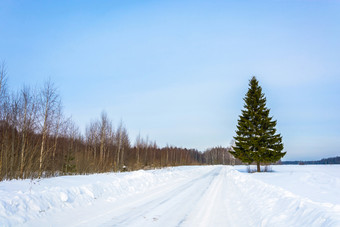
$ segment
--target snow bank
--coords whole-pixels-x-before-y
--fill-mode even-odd
[[[259,226],[340,226],[340,205],[339,201],[340,197],[340,166],[320,166],[273,166],[275,172],[269,173],[257,173],[253,174],[243,173],[233,170],[228,176],[241,192],[244,197],[242,199],[244,204],[247,204],[247,209],[249,213],[256,217],[253,225]],[[240,170],[245,167],[235,167]]]
[[[340,204],[340,165],[282,165],[273,167],[274,172],[268,173],[258,173],[252,174],[252,178],[253,177],[269,184],[275,185],[285,189],[303,197],[309,198],[311,200],[316,202],[325,203]]]
[[[89,206],[98,199],[104,199],[108,201],[112,201],[132,194],[141,193],[154,187],[162,185],[169,181],[177,181],[186,179],[195,176],[198,170],[194,167],[182,167],[178,168],[169,168],[158,170],[145,171],[141,170],[133,172],[123,173],[98,174],[83,176],[66,176],[37,180],[16,180],[0,182],[0,226],[7,226],[18,225],[45,215],[45,213],[52,213],[63,209],[69,207]]]

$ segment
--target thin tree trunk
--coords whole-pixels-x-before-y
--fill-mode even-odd
[[[95,145],[91,144],[91,149],[93,153],[93,158],[95,164],[96,161],[96,154],[94,153],[96,153],[95,149]]]
[[[121,159],[122,165],[125,165],[124,158],[124,147],[123,145],[121,152]]]
[[[169,155],[169,151],[167,146],[166,151],[166,166],[168,166]]]
[[[44,155],[44,149],[46,136],[44,132],[43,134],[42,141],[40,152],[39,163],[39,171],[38,178],[41,178],[42,174],[43,157]]]
[[[56,134],[53,148],[52,155],[52,174],[54,174],[55,170],[55,158],[57,146],[57,143],[59,134],[60,118],[60,114],[59,114],[57,123],[56,128]]]
[[[55,158],[57,146],[58,136],[58,132],[55,138],[53,149],[52,154],[52,174],[54,174],[55,170]],[[58,126],[57,127],[58,129]]]
[[[161,149],[159,150],[160,154],[160,165],[158,166],[162,167],[162,153],[163,153]]]
[[[21,159],[20,174],[21,178],[24,178],[24,173],[23,175],[24,170],[25,160],[24,161],[25,153],[25,149],[26,141],[25,132],[23,133],[22,146]]]
[[[1,147],[0,162],[0,180],[4,179],[3,178],[3,164],[4,156],[3,158],[4,154],[4,144],[1,140]]]
[[[100,147],[100,164],[103,169],[104,164],[103,166],[104,156],[104,151],[105,135],[105,128],[106,127],[102,126],[101,136]]]
[[[43,129],[42,134],[43,132],[42,139],[42,140],[40,152],[39,165],[39,169],[38,178],[41,178],[42,172],[43,159],[44,153],[44,149],[46,137],[47,131],[47,120],[48,110],[48,106],[49,100],[47,99],[46,103],[44,120]]]
[[[21,155],[20,170],[20,174],[21,178],[25,177],[23,176],[24,164],[25,164],[24,162],[25,152],[26,136],[26,129],[27,113],[27,102],[25,99],[25,103],[24,118],[24,124],[23,122],[24,126],[23,129],[22,146]]]
[[[15,147],[15,128],[13,124],[12,129],[12,137],[11,148],[10,163],[10,176],[13,177],[14,177],[14,173],[13,169],[14,165]]]
[[[257,172],[261,172],[260,166],[260,162],[257,162]]]
[[[148,159],[147,161],[148,155],[148,147],[147,146],[149,145],[146,145],[145,154],[145,166],[149,165],[148,164]]]
[[[7,137],[6,149],[4,150],[6,151],[5,154],[5,178],[8,179],[8,160],[9,156],[10,144],[9,145],[10,141],[10,131],[9,133],[7,129],[6,131]]]
[[[119,134],[118,145],[117,152],[117,156],[116,171],[120,170],[119,169],[120,161],[120,156],[121,142],[121,138],[122,134],[120,129]]]
[[[140,157],[139,150],[139,145],[137,145],[137,169],[139,166],[140,159],[139,161]]]

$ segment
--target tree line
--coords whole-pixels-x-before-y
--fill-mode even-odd
[[[171,166],[186,165],[219,164],[240,164],[240,160],[235,160],[229,152],[230,148],[217,147],[201,152],[195,149],[190,149],[168,146],[161,148],[153,141],[138,135],[135,141],[131,142],[126,128],[121,121],[116,129],[106,113],[102,112],[99,118],[91,122],[86,127],[84,136],[72,119],[64,115],[60,96],[54,84],[50,81],[45,82],[41,88],[35,89],[24,85],[19,91],[12,92],[8,90],[5,64],[1,64],[0,69],[0,179],[36,178],[70,174],[83,174],[156,168]]]
[[[277,164],[290,165],[314,165],[321,164],[319,165],[332,164],[340,164],[340,156],[336,156],[336,157],[325,158],[320,160],[312,161],[281,161]]]

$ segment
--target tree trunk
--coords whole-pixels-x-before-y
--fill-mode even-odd
[[[56,173],[55,172],[55,160],[56,162],[55,158],[57,146],[58,139],[59,133],[59,129],[61,118],[60,120],[61,116],[61,114],[59,111],[57,122],[55,135],[55,139],[52,153],[52,174]],[[59,110],[60,112],[60,109]]]
[[[102,123],[101,135],[100,142],[100,159],[99,164],[102,169],[103,171],[104,169],[104,149],[106,133],[105,130],[105,123]]]
[[[24,117],[24,124],[23,128],[22,145],[21,156],[20,169],[20,177],[23,178],[24,178],[23,169],[24,171],[24,162],[25,152],[26,136],[25,138],[26,134],[26,125],[27,109],[27,101],[25,100]]]
[[[23,133],[22,144],[21,160],[20,165],[20,176],[23,180],[24,176],[24,167],[25,161],[24,163],[25,159],[24,161],[25,155],[25,147],[26,143],[25,132]]]
[[[257,162],[257,172],[261,172],[260,166],[260,162]]]
[[[48,109],[49,99],[47,99],[45,109],[44,117],[44,121],[42,133],[42,140],[40,152],[39,163],[39,167],[38,178],[40,179],[42,175],[42,170],[44,154],[44,150],[45,142],[47,134],[47,123],[48,113],[49,107]]]
[[[52,174],[56,173],[55,172],[55,160],[56,162],[55,158],[57,146],[58,136],[58,131],[57,134],[55,137],[55,138],[52,154]],[[58,126],[57,127],[58,129]]]
[[[144,159],[144,166],[147,166],[148,164],[148,159],[147,161],[148,155],[148,147],[147,146],[149,145],[146,145]]]
[[[120,160],[122,168],[124,165],[125,167],[124,154],[124,146],[122,146],[121,153],[121,159]]]
[[[12,129],[12,139],[11,148],[10,163],[10,175],[13,179],[14,175],[15,177],[13,168],[14,166],[15,147],[14,143],[15,145],[15,127],[13,124]]]
[[[119,169],[120,161],[120,142],[118,144],[117,151],[117,155],[116,159],[117,157],[116,166],[116,171],[120,170]]]
[[[139,150],[139,145],[137,145],[137,153],[136,151],[137,157],[137,168],[139,168],[140,157]]]
[[[38,178],[40,179],[42,175],[42,167],[43,163],[44,151],[45,141],[46,137],[46,133],[44,132],[43,134],[41,147],[40,152],[39,163],[39,167]]]
[[[167,146],[166,151],[166,166],[168,166],[169,153],[168,148]]]
[[[98,166],[96,152],[97,154],[97,150],[96,143],[94,143],[93,155],[94,159],[94,165],[95,171],[98,171],[99,167]]]
[[[160,154],[160,162],[159,166],[162,167],[162,152],[163,154],[162,150],[159,150]]]

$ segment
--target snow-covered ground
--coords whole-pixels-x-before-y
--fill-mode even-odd
[[[147,171],[138,171],[126,173],[97,174],[86,176],[67,176],[38,180],[17,180],[0,182],[0,226],[163,226],[288,226],[340,226],[340,165],[319,165],[315,166],[273,166],[273,172],[248,174],[245,166],[189,166]]]

